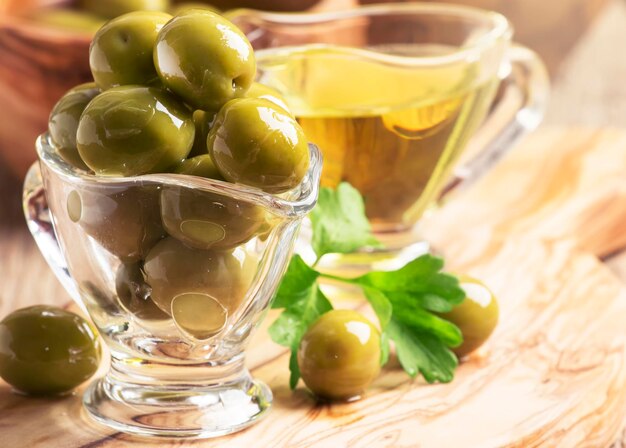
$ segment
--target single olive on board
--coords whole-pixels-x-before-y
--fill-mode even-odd
[[[265,99],[272,102],[283,109],[288,113],[290,113],[286,101],[280,93],[276,90],[270,87],[260,83],[254,82],[246,94],[246,98],[258,98]]]
[[[191,112],[170,93],[157,88],[138,86],[123,86],[106,90],[91,101],[81,116],[77,134],[77,144],[79,153],[84,162],[99,176],[132,176],[150,173],[166,172],[178,165],[188,154],[193,144],[195,131]]]
[[[149,252],[144,264],[145,279],[152,289],[152,300],[165,312],[172,315],[176,324],[185,332],[198,339],[205,339],[219,332],[224,326],[229,315],[235,312],[242,302],[256,271],[256,262],[251,256],[239,257],[235,256],[232,251],[210,251],[193,249],[170,237],[161,241]]]
[[[96,33],[90,46],[89,63],[94,80],[99,87],[104,90],[116,86],[137,84],[145,85],[158,83],[158,76],[153,63],[153,50],[159,30],[173,17],[168,14],[160,12],[138,11],[122,15],[108,22]]]
[[[50,114],[48,123],[50,136],[55,147],[61,158],[71,165],[77,168],[87,170],[89,169],[79,155],[76,142],[76,136],[80,117],[89,102],[101,92],[94,83],[86,83],[77,86],[68,91],[55,105]]]
[[[85,319],[73,313],[52,306],[32,306],[15,311],[0,321],[0,376],[17,390],[31,395],[50,395],[68,392],[91,377],[98,368],[101,357],[100,343],[96,332]]]
[[[442,313],[441,317],[455,324],[461,331],[464,341],[460,346],[452,349],[459,358],[467,355],[481,346],[487,340],[494,330],[498,322],[499,314],[499,307],[495,296],[480,280],[465,276],[459,276],[460,286],[466,293],[466,297],[463,302],[447,313]]]
[[[79,0],[78,5],[84,10],[105,18],[111,19],[124,14],[135,11],[166,11],[170,6],[170,0]]]
[[[231,249],[248,241],[258,233],[267,227],[266,213],[262,207],[216,193],[178,186],[164,186],[161,193],[161,216],[164,227],[169,234],[189,246],[198,249]],[[185,160],[176,170],[177,173],[213,178],[219,175],[208,154]]]
[[[380,335],[378,329],[368,320],[359,313],[351,310],[333,310],[324,314],[310,326],[301,341],[297,354],[298,363],[303,380],[309,389],[319,397],[330,399],[345,400],[358,397],[363,394],[371,382],[380,374]]]
[[[211,157],[226,180],[259,188],[270,193],[280,193],[291,189],[299,185],[305,175],[309,165],[309,156],[307,139],[301,127],[291,115],[271,101],[259,98],[243,98],[231,100],[219,111],[208,137],[207,144]]]
[[[123,308],[137,318],[145,320],[160,320],[169,319],[169,315],[161,310],[152,300],[150,295],[151,291],[150,287],[145,281],[143,276],[141,263],[128,263],[120,265],[116,277],[116,292]]]
[[[253,82],[256,72],[256,65],[253,50],[249,42],[242,32],[233,24],[219,15],[207,10],[193,9],[175,17],[162,28],[158,35],[154,53],[154,62],[162,83],[196,109],[215,111],[232,98],[243,96]]]
[[[165,234],[160,218],[159,203],[160,190],[155,186],[145,185],[132,187],[110,187],[106,188],[86,187],[69,192],[66,201],[68,215],[71,220],[79,225],[82,229],[86,233],[105,249],[125,262],[133,262],[144,258],[148,252]]]

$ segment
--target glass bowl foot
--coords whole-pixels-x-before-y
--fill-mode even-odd
[[[257,421],[266,414],[271,405],[272,397],[271,390],[262,382],[253,380],[246,370],[239,378],[225,383],[205,385],[192,385],[166,386],[155,384],[128,383],[118,380],[110,374],[92,383],[83,397],[83,402],[88,414],[97,421],[118,431],[139,436],[177,438],[212,438],[232,433],[243,429]]]

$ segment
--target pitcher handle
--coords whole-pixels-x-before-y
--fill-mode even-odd
[[[450,193],[464,189],[479,179],[497,163],[521,138],[540,124],[546,108],[549,96],[549,78],[544,65],[538,56],[531,50],[522,46],[514,45],[508,50],[499,73],[501,81],[499,93],[500,97],[477,133],[472,139],[465,152],[469,158],[456,169],[451,179],[441,193],[439,200],[446,199]],[[518,101],[518,105],[512,106],[511,103]]]
[[[63,254],[56,235],[47,201],[39,164],[35,162],[30,168],[25,179],[22,199],[23,209],[28,227],[40,251],[62,285],[76,303],[83,307],[77,287],[69,272],[67,262]]]

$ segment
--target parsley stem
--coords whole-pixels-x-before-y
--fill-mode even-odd
[[[357,284],[358,284],[358,282],[356,278],[349,278],[337,276],[330,274],[323,273],[319,272],[321,278],[327,278],[325,279],[333,280],[344,283]]]

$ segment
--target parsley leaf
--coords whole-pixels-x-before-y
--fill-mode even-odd
[[[403,368],[411,377],[415,377],[419,371],[428,383],[438,382],[450,382],[454,376],[454,371],[458,364],[457,357],[434,336],[426,332],[416,330],[407,325],[392,319],[387,330],[390,338],[394,341],[398,358]]]
[[[459,286],[458,280],[454,276],[440,272],[444,264],[443,259],[426,254],[415,259],[396,271],[379,271],[371,272],[355,280],[360,284],[375,288],[383,292],[393,302],[400,302],[410,306],[419,306],[427,310],[440,313],[447,312],[463,301],[465,296],[464,292]]]
[[[393,310],[391,302],[389,300],[382,291],[368,286],[363,286],[363,292],[376,314],[379,320],[381,328],[384,331],[391,319]]]
[[[415,259],[396,271],[371,272],[352,281],[362,286],[365,295],[379,318],[385,339],[381,342],[388,344],[387,338],[393,340],[401,365],[412,378],[420,372],[428,382],[440,381],[445,382],[451,381],[457,364],[456,358],[449,348],[462,344],[463,338],[458,327],[433,313],[445,312],[462,302],[465,296],[456,277],[440,272],[444,264],[442,259],[426,254]],[[386,299],[392,310],[391,315],[386,308],[380,313],[382,297]],[[385,360],[387,354],[383,352],[380,357]]]
[[[319,288],[316,281],[320,274],[308,266],[299,255],[294,255],[276,295],[272,307],[277,308],[283,308],[284,310],[268,330],[272,340],[280,345],[291,348],[291,353],[289,365],[290,369],[290,387],[294,389],[300,377],[300,373],[297,361],[297,352],[300,341],[310,324],[323,314],[333,309],[332,305]]]
[[[335,190],[325,187],[320,189],[317,205],[310,214],[313,234],[312,239],[312,247],[318,259],[328,253],[350,253],[366,246],[373,247],[382,247],[381,243],[371,234],[371,227],[365,215],[365,210],[363,200],[359,192],[348,183],[342,182]]]
[[[300,301],[309,294],[309,290],[315,283],[320,273],[309,267],[299,255],[294,255],[290,261],[290,263],[276,293],[272,304],[272,308],[287,308],[294,302]]]
[[[381,342],[380,340],[381,348],[381,353],[380,364],[384,366],[388,361],[389,360],[390,350],[389,336],[388,331],[383,331],[381,334]]]

